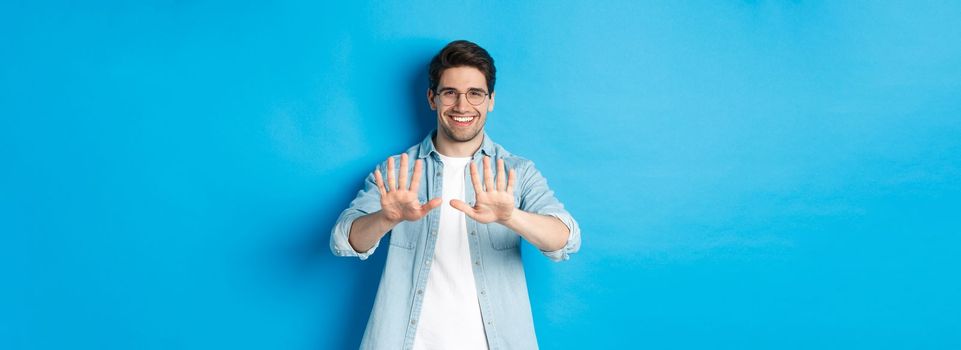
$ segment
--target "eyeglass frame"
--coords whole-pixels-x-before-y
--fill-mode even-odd
[[[433,90],[435,96],[440,97],[441,101],[444,106],[451,106],[455,104],[459,101],[461,95],[466,95],[471,92],[479,92],[483,93],[484,97],[479,103],[475,104],[471,102],[469,98],[465,96],[465,98],[470,105],[475,106],[479,106],[483,104],[489,98],[491,94],[485,90],[474,88],[468,89],[468,92],[460,92],[456,89],[450,87],[446,87],[439,90]],[[447,92],[449,91],[457,94],[456,98],[449,104],[443,103],[444,99],[441,94],[440,90]]]

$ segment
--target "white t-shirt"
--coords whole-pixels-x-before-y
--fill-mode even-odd
[[[454,158],[441,155],[440,157],[444,164],[442,197],[443,203],[440,208],[440,218],[434,258],[428,277],[420,318],[413,345],[415,350],[442,349],[489,349],[485,333],[474,280],[466,224],[466,214],[450,206],[450,200],[455,199],[465,200],[465,171],[471,158]]]

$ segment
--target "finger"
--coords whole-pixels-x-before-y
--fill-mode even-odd
[[[382,177],[381,172],[378,165],[378,167],[376,167],[374,172],[375,182],[378,188],[380,193],[382,196],[386,195],[386,189],[385,189]]]
[[[461,211],[473,219],[475,219],[476,211],[465,202],[457,199],[455,199],[450,201],[450,205],[456,209]]]
[[[408,186],[408,167],[409,163],[408,162],[408,158],[406,153],[402,153],[400,158],[399,177],[399,188],[402,190],[407,190]]]
[[[490,160],[490,156],[485,156],[483,160],[484,170],[484,183],[486,191],[494,191],[495,189],[493,182],[493,174],[491,170]]]
[[[506,175],[505,170],[505,165],[503,159],[497,159],[497,176],[496,180],[497,180],[496,186],[498,191],[506,191],[507,183]]]
[[[475,163],[471,162],[470,167],[470,169],[471,181],[475,191],[475,193],[481,193],[484,191],[483,190],[480,183],[477,167]]]
[[[422,216],[427,214],[430,211],[438,207],[442,204],[442,200],[441,196],[436,198],[432,199],[426,203],[421,207],[422,212],[421,213]]]
[[[511,194],[513,194],[514,188],[515,188],[516,176],[516,171],[512,168],[509,172],[508,181],[507,192]]]
[[[418,191],[421,177],[422,175],[422,160],[416,160],[415,163],[412,177],[410,185],[410,191],[415,193]]]
[[[395,170],[393,157],[389,157],[387,164],[387,171],[388,187],[390,191],[396,190],[396,183],[394,173]]]

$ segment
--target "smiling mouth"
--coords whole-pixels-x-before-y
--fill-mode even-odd
[[[447,116],[453,121],[455,125],[460,126],[466,126],[471,124],[477,117],[475,116],[449,116],[451,115]]]

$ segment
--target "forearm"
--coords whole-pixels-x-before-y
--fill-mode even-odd
[[[366,252],[370,249],[389,231],[399,223],[390,221],[383,215],[381,211],[379,211],[357,218],[352,224],[348,236],[348,242],[354,250],[361,253]]]
[[[516,232],[542,251],[553,251],[561,249],[566,245],[570,232],[568,228],[562,221],[555,217],[530,213],[515,208],[510,219],[501,224]]]

